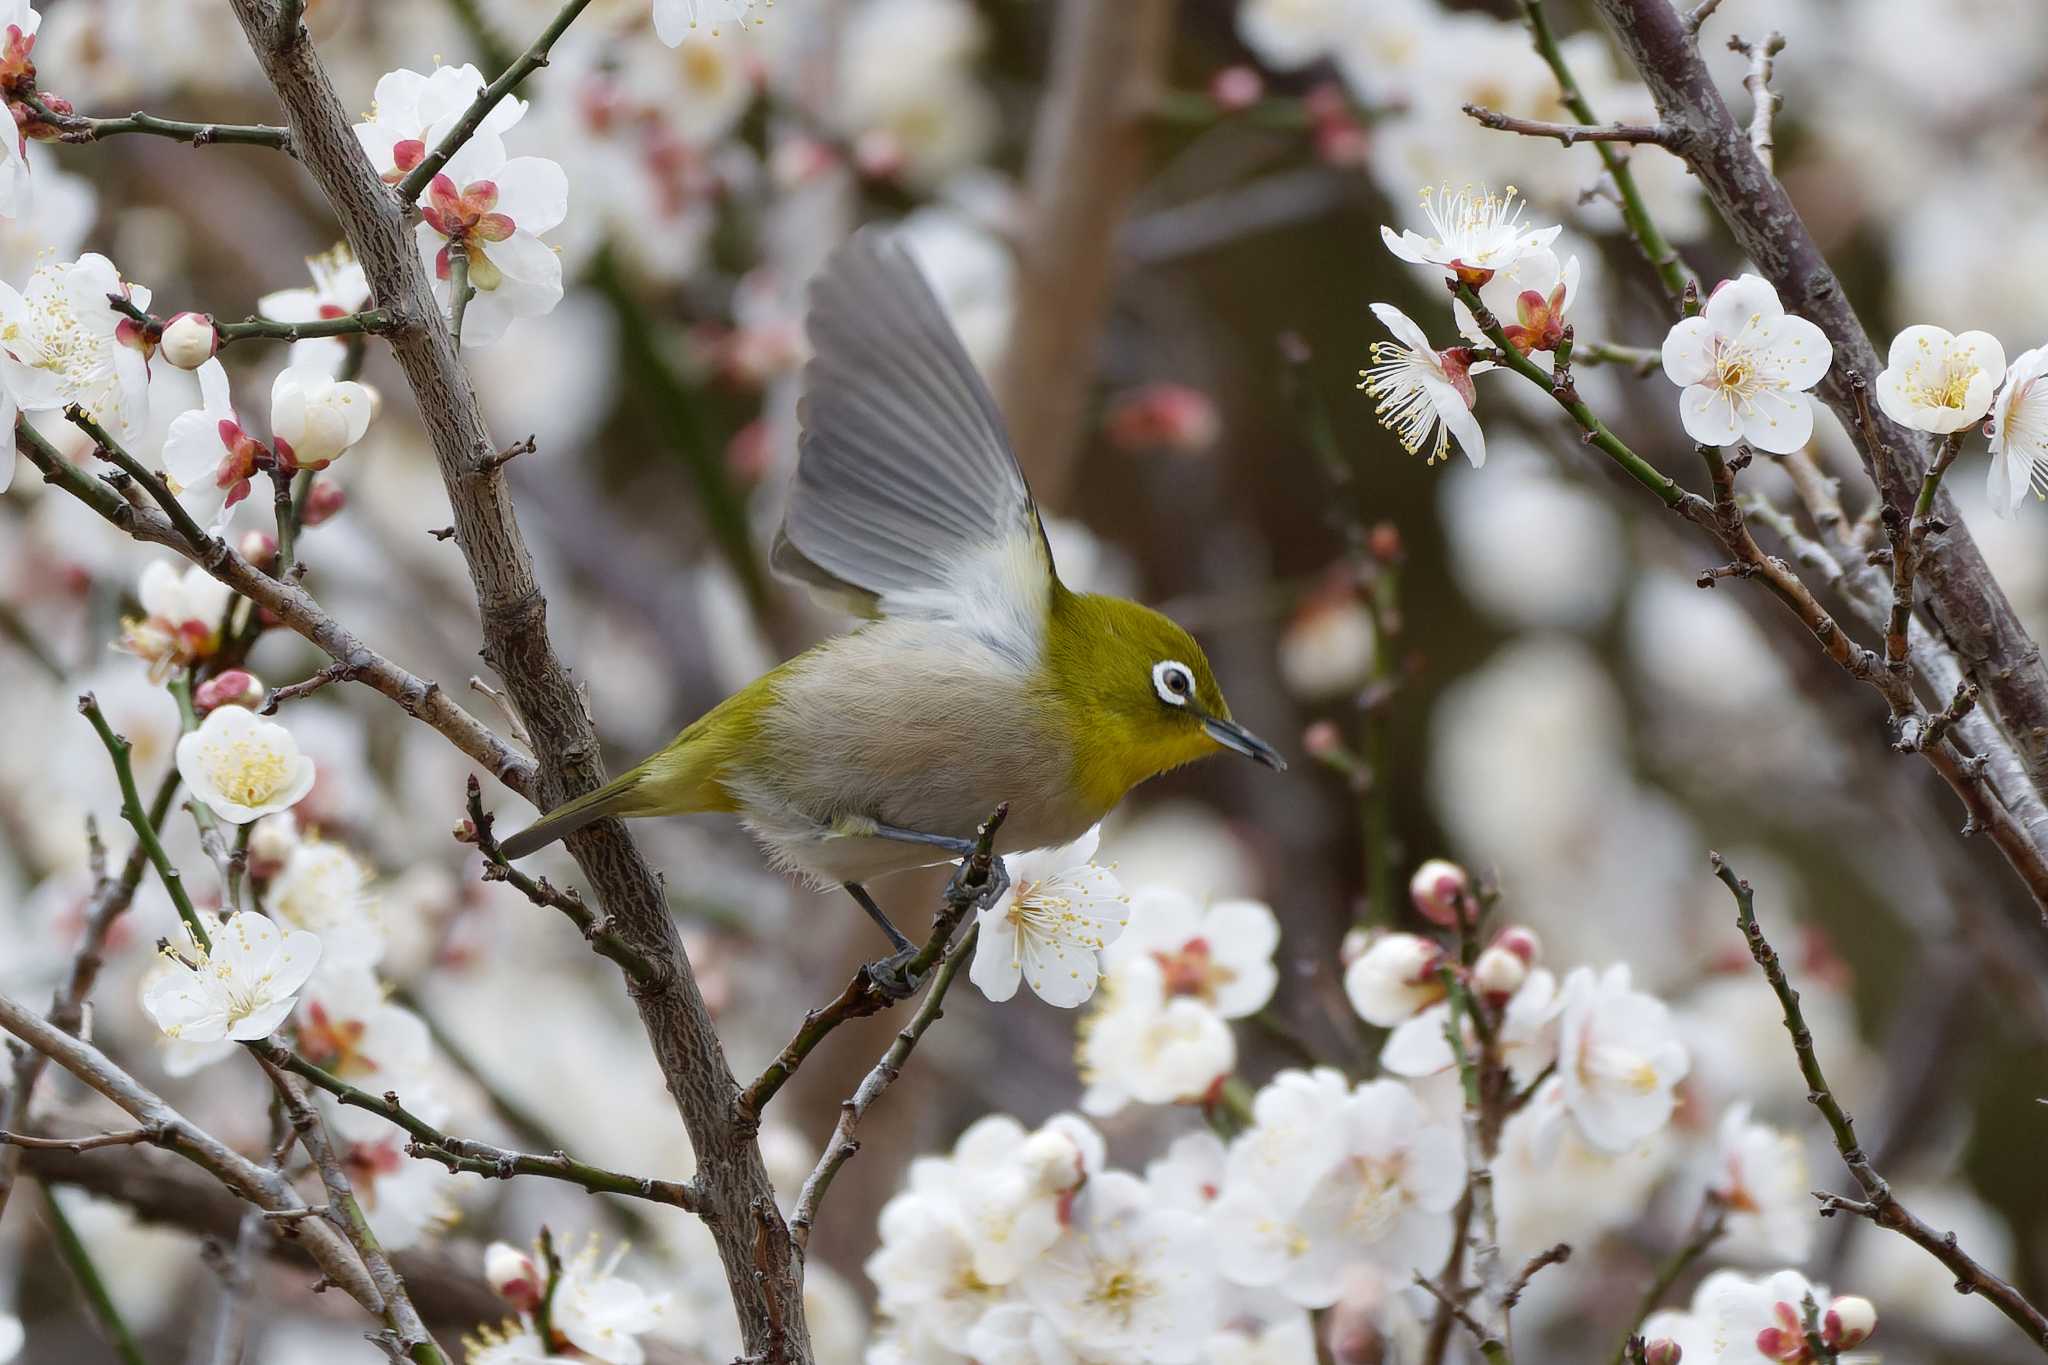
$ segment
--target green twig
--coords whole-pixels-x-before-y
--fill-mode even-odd
[[[124,1365],[145,1365],[145,1359],[134,1335],[123,1319],[93,1259],[52,1189],[43,1186],[44,1208],[57,1252],[74,1279],[109,1343]]]
[[[85,144],[120,135],[137,134],[155,136],[199,146],[214,144],[232,144],[264,146],[295,155],[289,128],[279,126],[222,124],[178,121],[138,112],[123,117],[97,118],[52,110],[37,93],[15,96],[30,112],[36,121],[57,129],[59,142]]]
[[[1596,149],[1620,201],[1620,211],[1629,232],[1642,249],[1669,297],[1677,301],[1694,278],[1674,246],[1664,237],[1651,216],[1630,167],[1627,154],[1611,142],[1595,142]],[[1599,121],[1563,55],[1544,10],[1543,0],[1518,0],[1537,53],[1550,68],[1557,81],[1563,103],[1581,125],[1596,125]]]
[[[215,331],[223,346],[242,340],[263,339],[293,342],[312,338],[355,337],[388,333],[399,325],[394,314],[384,308],[373,308],[336,317],[294,322],[283,322],[254,316],[239,322],[215,322]]]
[[[1570,387],[1554,387],[1553,377],[1511,345],[1498,319],[1486,308],[1475,291],[1461,282],[1451,281],[1452,290],[1471,312],[1477,326],[1493,343],[1499,354],[1492,359],[1545,390],[1572,417],[1585,434],[1587,442],[1602,451],[1631,477],[1654,493],[1667,507],[1678,507],[1688,496],[1682,487],[1653,467],[1616,436]]]
[[[591,1],[569,0],[529,48],[481,91],[446,135],[398,185],[398,195],[408,206],[414,203],[454,154],[470,139],[496,106],[536,69],[547,64],[550,47]]]
[[[1694,1219],[1685,1242],[1662,1266],[1638,1302],[1623,1342],[1613,1358],[1613,1365],[1626,1365],[1629,1342],[1636,1339],[1639,1327],[1658,1307],[1664,1297],[1689,1269],[1724,1233],[1729,1209],[1719,1196],[1710,1191],[1705,1197]]]
[[[88,692],[79,698],[78,708],[91,724],[110,754],[122,795],[122,815],[130,825],[190,933],[201,948],[210,950],[210,938],[184,886],[180,872],[171,862],[158,836],[157,830],[141,803],[131,764],[131,747],[126,739],[116,734],[106,720],[93,694]]]

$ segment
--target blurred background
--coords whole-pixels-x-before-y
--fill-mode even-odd
[[[1670,1149],[1531,1210],[1517,1246],[1571,1239],[1582,1253],[1517,1316],[1537,1360],[1591,1359],[1685,1226],[1687,1163],[1732,1099],[1810,1138],[1813,1187],[1846,1186],[1706,858],[1718,848],[1758,887],[1760,912],[1803,987],[1829,1075],[1911,1205],[2035,1295],[2048,1290],[2048,1186],[2041,1180],[2048,951],[2024,894],[1921,762],[1889,751],[1880,702],[1836,672],[1759,590],[1693,583],[1718,557],[1606,467],[1510,378],[1479,381],[1486,468],[1405,456],[1354,387],[1388,300],[1447,345],[1456,329],[1436,287],[1380,247],[1379,225],[1414,226],[1423,185],[1514,184],[1582,264],[1578,337],[1654,349],[1669,322],[1655,279],[1619,226],[1595,151],[1482,130],[1461,103],[1567,120],[1513,5],[1398,0],[1190,0],[1160,5],[1164,52],[1085,167],[1055,161],[1037,117],[1067,24],[1088,7],[1007,0],[778,0],[670,50],[652,38],[645,0],[597,0],[522,92],[532,103],[507,145],[568,170],[561,305],[468,357],[498,435],[537,440],[509,469],[562,650],[586,688],[615,772],[763,669],[841,624],[764,571],[793,458],[804,280],[858,222],[899,219],[965,340],[1010,407],[1064,577],[1160,605],[1200,635],[1240,718],[1298,759],[1284,776],[1219,762],[1141,788],[1103,834],[1122,880],[1269,902],[1286,928],[1275,1027],[1241,1036],[1241,1071],[1255,1082],[1294,1058],[1287,1035],[1348,1066],[1378,1050],[1338,987],[1340,939],[1373,912],[1404,925],[1406,875],[1423,857],[1452,856],[1485,876],[1558,964],[1626,962],[1680,1013],[1696,1062]],[[2013,355],[2048,338],[2047,10],[2030,0],[1726,0],[1705,49],[1739,115],[1746,62],[1720,42],[1780,29],[1778,168],[1874,337],[1915,321],[1992,331]],[[390,979],[435,1031],[466,1128],[649,1174],[686,1175],[689,1156],[623,991],[566,925],[491,884],[453,837],[469,762],[375,695],[335,686],[288,711],[321,776],[300,817],[374,866]],[[95,689],[153,781],[178,728],[170,698],[109,645],[152,557],[24,471],[0,501],[0,989],[36,992],[63,966],[87,879],[84,816],[113,824],[113,780],[73,698]],[[244,317],[337,236],[308,178],[273,152],[132,139],[32,150],[38,207],[0,238],[6,280],[19,285],[41,254],[101,250],[171,310]],[[368,438],[328,475],[346,502],[304,536],[307,587],[366,638],[498,726],[467,581],[435,469],[390,359],[373,344],[364,377],[387,401]],[[998,1008],[964,990],[866,1127],[813,1246],[821,1359],[860,1358],[875,1214],[908,1161],[994,1108],[1034,1123],[1075,1103],[1074,1016],[1025,997]],[[875,946],[864,918],[770,874],[738,830],[709,819],[641,824],[740,1072],[756,1069]],[[274,122],[278,115],[226,7],[208,0],[51,0],[35,52],[44,85],[90,113]],[[613,1210],[538,1182],[485,1185],[433,1172],[401,1197],[418,1265],[457,1324],[493,1316],[476,1249],[492,1236],[621,1231],[689,1300],[666,1359],[729,1359],[731,1330],[715,1255],[690,1218]],[[494,72],[553,16],[543,0],[310,0],[307,22],[343,98],[366,113],[382,72],[467,61]],[[1840,1221],[1822,1227],[1809,1273],[1879,1303],[1887,1360],[2024,1360],[2012,1329],[1903,1240]],[[104,1174],[59,1189],[155,1359],[175,1360],[216,1293],[191,1235]],[[96,1037],[222,1135],[260,1144],[267,1124],[255,1074],[168,1079],[135,989],[170,907],[146,890],[97,992]],[[38,1363],[105,1359],[26,1191],[0,1233],[0,1285]],[[764,1138],[788,1192],[895,1023],[839,1032],[790,1086]],[[375,1360],[344,1305],[307,1297],[297,1271],[263,1269],[253,1361]],[[1579,373],[1588,402],[1667,473],[1699,484],[1667,380],[1606,365]],[[2048,631],[2048,561],[2038,512],[2007,523],[1984,511],[1980,455],[1949,482],[2024,620]],[[1633,161],[1658,221],[1708,282],[1743,267],[1680,163],[1647,147]],[[1113,217],[1099,252],[1046,279],[1027,183],[1061,174]],[[1602,120],[1655,112],[1582,6],[1549,5],[1575,72]],[[1114,1161],[1139,1167],[1188,1114],[1132,1109],[1105,1122]],[[1857,514],[1870,490],[1825,412],[1816,448]],[[273,631],[251,663],[274,686],[325,662]],[[261,395],[283,351],[246,344],[223,355],[243,395]],[[883,897],[914,923],[937,886],[902,878]],[[1346,762],[1313,761],[1299,738],[1333,722]],[[1756,466],[1744,486],[1791,509],[1779,472]],[[514,828],[531,813],[487,780],[486,798]]]

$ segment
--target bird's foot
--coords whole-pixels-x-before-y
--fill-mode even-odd
[[[1004,859],[1000,856],[991,858],[989,876],[986,884],[977,894],[975,903],[977,909],[990,909],[1009,891],[1013,884]]]
[[[915,994],[924,981],[924,975],[911,972],[911,966],[918,954],[916,947],[905,947],[880,960],[866,964],[864,970],[870,980],[881,994],[891,1002],[899,1002]]]

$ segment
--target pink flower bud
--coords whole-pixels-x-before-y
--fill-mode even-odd
[[[1430,921],[1443,926],[1454,926],[1459,923],[1462,909],[1471,894],[1470,877],[1462,867],[1443,859],[1430,859],[1417,868],[1410,881],[1409,892],[1417,912]]]
[[[1210,98],[1219,109],[1232,112],[1244,110],[1256,104],[1264,96],[1265,86],[1263,78],[1255,68],[1249,65],[1240,64],[1224,68],[1213,77],[1208,88]]]
[[[1311,724],[1303,733],[1302,742],[1305,751],[1312,757],[1320,759],[1337,755],[1346,748],[1341,730],[1333,721],[1320,720]]]
[[[200,684],[193,694],[194,711],[203,714],[226,705],[241,706],[253,710],[262,703],[266,690],[260,679],[246,670],[232,669],[223,672]]]
[[[1515,955],[1527,966],[1532,966],[1541,958],[1541,943],[1535,932],[1525,926],[1512,925],[1503,929],[1494,937],[1491,947],[1504,950]]]
[[[1143,386],[1118,397],[1111,405],[1105,424],[1111,443],[1130,454],[1163,451],[1180,454],[1200,454],[1212,448],[1221,432],[1221,420],[1214,401],[1200,390],[1181,384],[1161,382]]]
[[[346,504],[346,496],[343,490],[330,480],[322,479],[313,484],[306,501],[303,523],[309,527],[319,525],[341,512]]]
[[[539,1306],[545,1290],[543,1274],[531,1256],[508,1243],[494,1242],[486,1248],[484,1266],[486,1279],[493,1291],[521,1312],[531,1312]]]
[[[1859,1345],[1874,1333],[1877,1317],[1874,1306],[1868,1299],[1858,1296],[1842,1296],[1833,1300],[1826,1310],[1821,1322],[1823,1342],[1831,1348],[1844,1349]]]
[[[188,311],[175,314],[164,327],[159,352],[174,367],[194,371],[217,353],[219,339],[212,316]]]
[[[1394,523],[1382,521],[1373,526],[1368,537],[1367,548],[1372,557],[1379,563],[1389,565],[1398,564],[1404,557],[1404,545],[1399,529]]]
[[[240,538],[237,548],[242,557],[256,567],[267,568],[275,558],[279,548],[275,537],[267,532],[252,530],[247,532]]]
[[[766,419],[756,419],[737,431],[726,445],[725,458],[728,472],[744,487],[751,487],[763,482],[773,467],[775,450],[770,424]]]
[[[867,178],[877,180],[893,180],[903,172],[907,158],[900,141],[894,133],[885,129],[871,129],[859,135],[854,144],[853,159],[860,173]]]
[[[1682,1350],[1678,1343],[1668,1338],[1658,1338],[1648,1343],[1645,1349],[1644,1358],[1646,1365],[1678,1365],[1682,1358]]]
[[[1475,986],[1486,996],[1497,1003],[1513,996],[1528,978],[1528,963],[1515,953],[1496,945],[1488,948],[1480,954],[1473,968],[1472,979]]]

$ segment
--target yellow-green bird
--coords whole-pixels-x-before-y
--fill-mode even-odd
[[[666,747],[600,790],[563,805],[502,845],[518,858],[602,818],[734,812],[778,866],[848,890],[888,933],[900,956],[909,947],[862,887],[876,877],[959,857],[971,848],[979,821],[1008,801],[997,853],[1056,845],[1080,837],[1143,780],[1223,749],[1284,769],[1280,754],[1234,721],[1200,645],[1168,617],[1131,601],[1069,590],[1057,576],[1043,528],[993,399],[915,264],[892,236],[870,228],[837,250],[813,286],[807,327],[815,353],[804,374],[799,463],[772,557],[775,569],[870,620],[783,663],[691,724]]]

